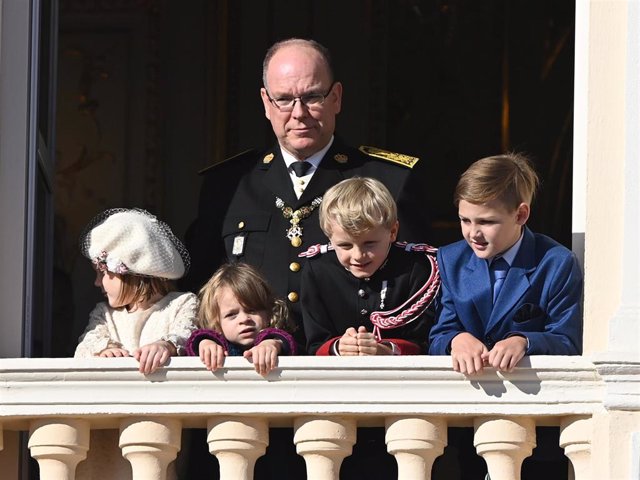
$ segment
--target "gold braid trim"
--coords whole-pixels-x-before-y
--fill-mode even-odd
[[[362,145],[359,148],[360,151],[368,155],[388,161],[410,168],[412,168],[419,161],[419,157],[414,157],[407,155],[388,151],[380,149],[375,147]]]

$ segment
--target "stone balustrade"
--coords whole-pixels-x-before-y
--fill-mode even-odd
[[[536,445],[535,427],[552,425],[560,427],[560,444],[573,466],[575,480],[593,479],[593,417],[607,412],[608,404],[627,411],[639,410],[634,394],[640,384],[639,362],[575,357],[527,357],[513,373],[499,373],[489,369],[479,376],[469,377],[451,371],[449,357],[380,357],[330,358],[311,357],[281,358],[279,368],[262,379],[243,358],[230,358],[219,372],[206,372],[197,358],[174,358],[167,367],[147,377],[139,373],[134,359],[0,359],[0,449],[15,452],[16,432],[26,432],[31,456],[37,460],[43,480],[74,479],[77,467],[93,450],[94,433],[114,430],[116,451],[130,464],[129,472],[137,480],[171,478],[171,464],[180,449],[183,428],[206,428],[209,451],[218,458],[222,479],[252,479],[255,461],[267,451],[269,426],[293,426],[296,451],[305,459],[309,480],[338,479],[342,461],[350,455],[357,440],[357,426],[385,426],[388,452],[396,458],[399,478],[431,478],[432,464],[447,446],[447,426],[473,426],[475,451],[485,459],[492,480],[518,480],[522,463]],[[16,459],[0,451],[0,471],[14,471]],[[116,464],[101,471],[102,478],[115,478]]]

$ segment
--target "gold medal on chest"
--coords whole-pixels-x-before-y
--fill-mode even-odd
[[[283,200],[276,196],[276,207],[280,209],[285,219],[289,219],[291,225],[286,232],[286,236],[290,241],[291,245],[296,248],[301,246],[303,242],[303,227],[300,222],[308,217],[322,202],[322,197],[317,197],[308,205],[304,205],[296,210],[286,205]]]

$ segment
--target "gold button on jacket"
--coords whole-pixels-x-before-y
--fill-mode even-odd
[[[297,272],[299,271],[301,267],[299,263],[295,262],[291,262],[293,263],[290,263],[289,268],[292,272]]]

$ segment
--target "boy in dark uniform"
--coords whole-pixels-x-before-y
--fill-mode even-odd
[[[302,274],[302,312],[308,352],[317,355],[380,355],[425,354],[426,342],[433,315],[429,307],[438,291],[439,278],[435,257],[435,249],[425,244],[395,243],[399,228],[396,205],[390,191],[379,181],[372,178],[356,177],[344,180],[328,190],[319,209],[320,224],[331,244],[311,246],[302,255],[309,257]],[[397,478],[397,466],[393,457],[387,453],[383,428],[358,428],[357,441],[352,454],[341,465],[340,478]]]
[[[294,321],[299,325],[296,340],[304,347],[304,340],[299,303],[301,271],[303,260],[297,256],[310,245],[327,242],[318,222],[318,207],[326,190],[343,179],[355,176],[370,176],[383,181],[398,202],[402,226],[401,239],[416,241],[423,239],[427,228],[425,201],[422,197],[426,190],[415,174],[416,158],[365,147],[358,149],[345,145],[334,133],[336,116],[341,108],[342,84],[334,79],[328,51],[321,45],[311,40],[291,39],[276,44],[268,51],[263,64],[263,86],[261,93],[265,112],[279,143],[269,150],[245,152],[206,171],[200,197],[198,218],[187,233],[186,243],[193,260],[192,268],[184,286],[196,292],[219,265],[227,260],[246,262],[261,269],[277,296],[288,299]]]
[[[303,320],[309,353],[319,355],[381,355],[424,354],[432,316],[428,309],[438,290],[439,280],[434,248],[424,244],[395,243],[399,227],[396,205],[388,189],[376,179],[356,177],[344,180],[328,190],[320,207],[320,226],[330,240],[330,246],[312,247],[302,254],[312,258],[305,267],[302,279],[302,302]]]

